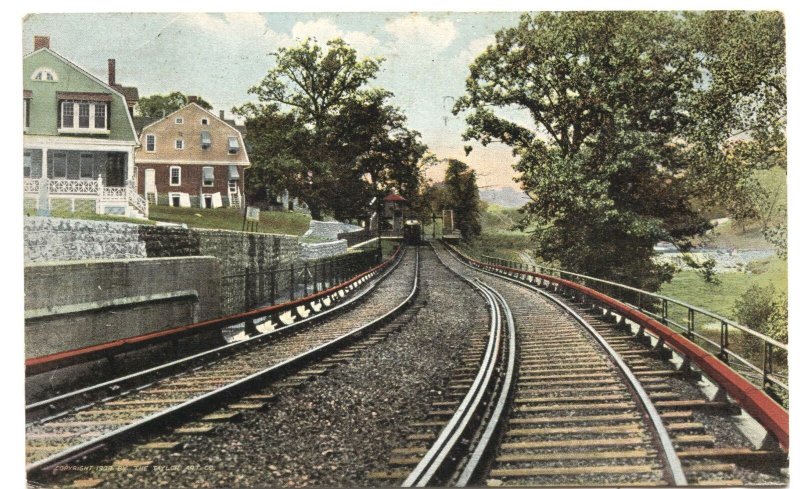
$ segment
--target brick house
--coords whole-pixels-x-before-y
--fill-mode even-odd
[[[196,104],[191,96],[186,106],[142,128],[139,138],[140,144],[135,153],[139,177],[138,191],[144,194],[150,204],[186,207],[212,208],[229,206],[238,207],[243,206],[244,190],[244,171],[250,164],[241,133],[233,125]]]
[[[90,212],[146,218],[148,211],[147,202],[136,191],[135,179],[134,150],[138,143],[130,112],[138,97],[136,88],[108,84],[50,49],[50,37],[34,36],[34,50],[23,58],[23,192],[25,208],[47,216],[52,210]],[[123,89],[132,99],[127,99],[118,89]],[[113,60],[109,60],[109,67],[113,69]]]

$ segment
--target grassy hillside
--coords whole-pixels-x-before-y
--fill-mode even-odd
[[[735,301],[752,285],[764,286],[771,284],[775,287],[776,293],[786,293],[788,288],[788,267],[786,261],[774,257],[768,260],[751,263],[747,268],[750,273],[734,272],[717,274],[720,284],[712,284],[704,281],[698,273],[693,271],[681,271],[674,276],[671,282],[663,284],[659,293],[716,313],[729,318],[734,318],[733,310]]]
[[[204,209],[196,208],[183,208],[164,206],[149,206],[149,219],[137,219],[84,212],[53,211],[51,216],[63,218],[126,222],[138,224],[153,224],[157,221],[184,224],[191,228],[219,229],[241,231],[243,218],[241,209],[229,208]],[[308,230],[310,217],[300,213],[269,211],[261,210],[258,232],[275,234],[302,235]]]
[[[486,207],[481,216],[482,234],[473,240],[465,249],[474,256],[479,256],[483,254],[502,257],[508,259],[518,260],[520,251],[530,250],[531,244],[531,234],[511,229],[514,225],[519,223],[522,217],[518,210],[504,207],[489,203],[484,203]]]
[[[241,231],[243,222],[242,210],[234,208],[203,209],[197,208],[183,208],[164,206],[151,206],[149,216],[150,220],[166,222],[182,223],[191,228],[223,229]],[[257,232],[277,234],[301,235],[308,230],[310,217],[304,214],[290,212],[262,211],[260,213],[260,220]]]

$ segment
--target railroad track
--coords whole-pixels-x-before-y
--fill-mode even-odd
[[[599,310],[521,283],[475,269],[440,248],[439,256],[448,267],[480,288],[493,312],[494,329],[506,323],[505,364],[493,387],[496,396],[478,401],[488,407],[470,421],[464,421],[474,396],[463,395],[449,404],[445,419],[434,417],[442,411],[431,410],[431,420],[418,423],[430,427],[428,433],[410,435],[407,446],[397,450],[388,470],[372,473],[373,480],[408,486],[440,485],[623,486],[783,484],[787,481],[779,469],[786,463],[786,453],[779,449],[752,449],[733,426],[732,417],[740,410],[722,394],[709,401],[696,386],[697,374],[691,370],[679,370],[646,344],[643,338],[613,324]],[[472,344],[485,356],[491,353],[491,340]],[[468,370],[474,386],[480,381],[474,368]],[[470,427],[456,433],[452,427],[464,425]],[[475,351],[466,353],[468,360],[477,358]]]
[[[185,431],[189,433],[207,430],[205,424],[236,417],[237,411],[262,408],[271,395],[246,395],[259,387],[291,376],[308,368],[309,363],[330,355],[333,361],[346,359],[348,353],[341,350],[397,316],[412,303],[418,291],[419,269],[419,253],[409,253],[402,255],[382,278],[359,294],[366,300],[357,307],[330,310],[326,321],[319,322],[321,314],[316,316],[313,326],[304,326],[305,319],[275,331],[274,341],[254,341],[249,348],[234,344],[194,356],[183,364],[183,369],[174,374],[175,369],[181,367],[181,361],[170,363],[168,370],[170,375],[104,398],[28,423],[26,429],[28,476],[50,471],[57,466],[82,457],[93,451],[129,440],[134,435],[180,420],[200,419]],[[105,392],[116,384],[112,381],[104,383],[95,390]],[[67,403],[70,394],[52,401],[56,403]],[[77,391],[73,396],[79,399],[84,395]],[[91,387],[82,391],[94,392]],[[268,339],[270,334],[258,336]]]

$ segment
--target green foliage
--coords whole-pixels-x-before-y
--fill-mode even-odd
[[[735,301],[734,310],[734,316],[738,322],[775,339],[783,343],[788,343],[788,299],[785,293],[776,293],[774,286],[770,284],[766,286],[752,285],[743,295]]]
[[[571,270],[654,289],[673,274],[669,267],[652,262],[654,244],[667,240],[686,250],[693,238],[711,227],[692,202],[706,201],[716,178],[729,192],[723,202],[750,216],[755,186],[746,178],[750,174],[735,166],[726,145],[743,127],[729,119],[746,120],[745,108],[756,106],[757,118],[763,122],[786,107],[776,97],[759,105],[764,82],[748,83],[724,75],[741,71],[760,80],[782,67],[782,58],[763,46],[764,42],[782,43],[782,30],[775,34],[775,16],[753,16],[741,13],[723,16],[726,24],[739,26],[739,34],[771,54],[765,60],[747,56],[744,63],[711,41],[718,34],[712,14],[681,15],[653,12],[566,12],[523,15],[518,26],[497,32],[496,42],[472,63],[464,94],[454,106],[454,113],[468,112],[465,137],[486,145],[496,141],[510,146],[519,158],[520,181],[532,201],[525,206],[527,220],[540,239],[536,252],[544,259]],[[753,149],[780,143],[774,123],[761,142],[761,129],[749,128],[753,144],[729,143],[756,169],[782,164],[780,158],[764,159]],[[530,124],[520,124],[504,116],[511,109],[521,109],[530,116]],[[715,97],[735,99],[712,114]],[[736,35],[717,40],[733,44]],[[767,31],[772,34],[761,40],[756,34]],[[752,103],[738,103],[747,95]],[[770,80],[780,87],[780,77]]]
[[[444,196],[443,209],[453,209],[455,216],[455,227],[460,230],[464,240],[468,241],[481,234],[481,209],[482,205],[476,181],[476,175],[474,169],[469,168],[467,164],[455,159],[450,159],[445,173],[444,184]]]
[[[138,103],[137,109],[140,115],[146,117],[156,117],[161,118],[183,107],[188,104],[188,97],[180,92],[173,92],[166,95],[158,94],[141,98]],[[201,107],[207,110],[212,110],[213,108],[209,103],[200,97],[198,97],[196,103]]]
[[[276,63],[261,82],[248,91],[258,97],[259,104],[248,103],[234,111],[246,116],[252,168],[249,175],[255,175],[248,190],[257,201],[265,198],[269,188],[287,190],[305,202],[316,220],[329,213],[340,219],[363,218],[369,213],[368,202],[374,197],[383,197],[390,187],[412,199],[420,190],[421,168],[427,148],[420,141],[420,133],[406,128],[406,118],[399,109],[388,104],[391,92],[367,88],[366,84],[375,78],[381,63],[380,59],[358,58],[356,51],[341,40],[328,41],[326,49],[310,39],[292,48],[281,48],[275,53]]]

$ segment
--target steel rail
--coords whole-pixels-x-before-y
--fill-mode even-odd
[[[403,482],[400,487],[423,487],[429,484],[445,467],[454,449],[464,433],[468,425],[473,421],[475,413],[482,402],[487,391],[500,354],[501,344],[500,332],[501,325],[500,308],[494,296],[481,284],[476,281],[469,281],[484,297],[490,310],[490,328],[489,337],[479,370],[466,395],[447,424],[440,433],[432,446]]]
[[[455,484],[456,487],[465,487],[471,483],[484,462],[491,444],[498,434],[502,418],[510,405],[510,400],[512,388],[515,382],[515,375],[517,359],[516,352],[516,329],[511,309],[503,296],[490,286],[481,282],[495,297],[503,312],[506,322],[508,350],[506,357],[505,376],[499,395],[492,409],[487,423],[483,430],[482,436],[473,450],[472,454],[461,472]]]
[[[297,331],[331,315],[347,310],[355,306],[357,302],[371,293],[401,262],[405,250],[398,249],[389,260],[383,262],[390,267],[373,282],[346,301],[308,317],[276,330],[259,334],[237,342],[224,345],[133,373],[26,405],[26,412],[29,416],[42,409],[55,410],[64,402],[80,398],[77,402],[84,402],[89,395],[106,390],[122,391],[111,396],[95,400],[83,405],[69,406],[70,411],[57,413],[28,423],[50,421],[76,410],[89,407],[98,402],[103,402],[127,394],[133,389],[143,389],[150,385],[144,378],[155,377],[159,380],[164,380],[174,371],[180,374],[188,370],[191,364],[207,365],[214,360],[258,345],[266,341],[272,341]],[[371,273],[376,273],[383,267],[379,265],[372,271],[365,272],[364,279]],[[124,389],[120,386],[129,385],[139,380],[139,385],[133,388]],[[358,279],[351,283],[356,284]]]
[[[638,324],[660,340],[674,352],[696,365],[703,374],[719,386],[770,433],[774,436],[786,451],[789,447],[789,416],[786,410],[765,393],[714,355],[706,351],[669,327],[659,322],[635,308],[586,286],[568,280],[534,272],[480,262],[455,251],[468,263],[482,270],[494,269],[500,272],[502,276],[517,275],[538,279],[570,289],[600,303],[623,318]],[[531,283],[524,279],[517,279],[523,283]]]
[[[655,435],[655,439],[659,446],[664,461],[670,484],[676,486],[686,486],[688,483],[679,458],[666,428],[654,404],[644,388],[622,358],[602,336],[599,332],[586,321],[571,307],[553,295],[537,288],[528,283],[522,282],[502,274],[483,270],[470,263],[465,263],[470,267],[522,286],[545,297],[556,304],[576,320],[595,340],[602,347],[617,369],[621,372],[623,380],[633,392],[636,397],[637,402],[641,407],[650,426]],[[454,258],[459,259],[459,255],[453,254]]]
[[[324,290],[289,302],[268,306],[230,315],[163,330],[84,347],[31,358],[25,360],[26,376],[44,373],[52,370],[108,357],[157,344],[176,340],[185,337],[219,329],[247,321],[271,315],[276,315],[330,296],[350,286],[367,275],[385,267],[394,260],[399,252],[399,247],[390,258],[344,282]]]
[[[408,306],[417,297],[419,289],[419,254],[418,249],[416,253],[414,279],[411,291],[403,301],[385,314],[341,336],[294,357],[204,394],[120,428],[26,466],[28,475],[51,468],[58,464],[91,451],[96,447],[102,447],[120,440],[121,438],[165,422],[227,396],[247,389],[272,377],[276,377],[343,345],[347,342],[356,339],[370,330],[394,318]]]

